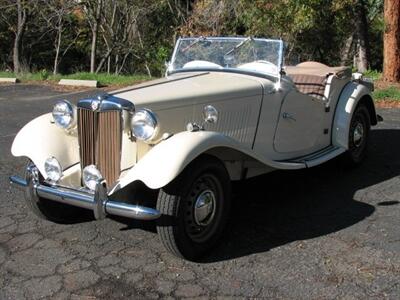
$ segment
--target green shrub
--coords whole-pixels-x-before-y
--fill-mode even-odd
[[[362,74],[365,76],[365,77],[373,79],[375,81],[380,79],[382,75],[382,73],[376,70],[368,70]]]
[[[49,74],[47,70],[46,69],[42,69],[39,73],[40,79],[43,80],[47,80],[49,76]]]
[[[387,88],[374,91],[373,94],[375,101],[390,100],[400,101],[400,89],[393,86]]]

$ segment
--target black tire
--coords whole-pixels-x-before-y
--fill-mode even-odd
[[[216,245],[223,233],[228,219],[230,208],[231,184],[229,176],[222,162],[211,156],[203,156],[191,163],[174,182],[159,191],[157,203],[157,209],[161,212],[162,216],[157,225],[157,231],[161,241],[167,250],[176,256],[191,260],[196,260],[200,258]],[[207,199],[208,203],[213,203],[213,205],[207,204],[207,214],[201,215],[199,209],[195,210],[195,203],[199,204],[203,199]]]
[[[345,164],[348,166],[356,166],[360,164],[364,159],[367,153],[368,147],[368,142],[370,129],[371,125],[369,112],[366,106],[361,103],[356,109],[353,114],[350,125],[349,134],[349,140],[348,151],[345,153],[344,158]]]
[[[25,199],[28,206],[39,218],[57,223],[64,224],[69,224],[91,220],[93,219],[93,215],[90,211],[80,208],[68,205],[39,197],[31,192],[33,191],[26,191],[25,195]],[[39,182],[43,182],[43,178],[39,172]],[[33,162],[29,162],[26,169],[29,167],[33,166]],[[25,172],[25,178],[27,178],[27,172]]]

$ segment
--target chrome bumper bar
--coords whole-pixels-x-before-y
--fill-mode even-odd
[[[136,219],[143,220],[153,220],[159,218],[161,214],[158,210],[155,209],[127,203],[114,201],[108,199],[106,186],[104,182],[98,182],[96,189],[94,194],[86,192],[55,186],[49,186],[38,183],[37,176],[37,171],[36,167],[27,169],[27,180],[17,176],[10,176],[10,182],[15,185],[26,190],[28,195],[32,195],[70,205],[92,210],[96,219],[102,219],[109,215],[113,215]]]

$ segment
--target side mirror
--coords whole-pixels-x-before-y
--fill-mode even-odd
[[[217,123],[218,117],[218,112],[216,108],[211,105],[208,105],[204,107],[203,112],[204,121],[207,123],[209,123],[213,124]]]

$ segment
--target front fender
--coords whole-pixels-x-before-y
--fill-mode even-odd
[[[334,146],[341,147],[347,150],[348,148],[348,144],[350,125],[352,116],[360,100],[365,96],[370,96],[370,90],[366,86],[352,82],[349,82],[344,88],[341,94],[336,108],[334,120],[333,125],[332,138],[332,142]]]
[[[12,154],[17,157],[24,156],[29,158],[38,168],[41,174],[45,177],[44,164],[46,159],[53,156],[59,161],[61,166],[64,170],[74,164],[79,163],[79,149],[77,136],[70,135],[64,130],[55,125],[52,121],[51,112],[40,116],[34,119],[24,126],[18,133],[13,142],[11,149]]]
[[[233,149],[242,153],[272,167],[282,168],[280,164],[271,160],[259,156],[250,149],[244,147],[233,139],[217,132],[201,131],[197,132],[182,132],[177,134],[153,147],[140,161],[126,173],[113,188],[110,193],[111,194],[135,181],[140,180],[148,187],[152,189],[157,189],[163,187],[175,179],[183,170],[188,164],[200,155],[213,148],[222,147]]]

